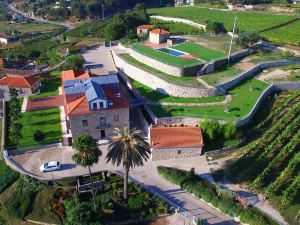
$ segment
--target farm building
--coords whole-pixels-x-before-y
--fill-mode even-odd
[[[180,158],[184,158],[193,157],[201,155],[204,144],[201,129],[197,127],[152,127],[149,132],[150,136],[150,143],[152,155],[152,160],[159,160]]]
[[[40,87],[40,82],[39,78],[35,77],[5,77],[0,80],[0,91],[1,89],[4,93],[4,96],[7,100],[9,97],[9,89],[11,88],[15,88],[18,92],[18,94],[23,96],[30,95],[31,95],[39,91]]]
[[[152,43],[156,44],[160,44],[164,42],[169,38],[170,38],[170,32],[167,31],[162,29],[157,29],[150,31],[149,40]]]
[[[137,27],[137,35],[147,35],[151,29],[152,30],[154,27],[154,25],[141,25]]]

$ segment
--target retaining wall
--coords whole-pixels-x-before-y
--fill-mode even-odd
[[[286,66],[296,64],[300,64],[300,60],[284,60],[280,61],[277,61],[265,62],[254,66],[254,67],[247,71],[243,72],[239,75],[230,81],[227,82],[216,86],[216,87],[221,89],[222,90],[227,90],[235,86],[236,86],[243,81],[251,77],[253,77],[263,70],[269,68],[269,67],[273,67]]]
[[[207,89],[203,89],[194,87],[190,87],[172,84],[160,78],[129,63],[124,60],[112,50],[112,55],[113,55],[116,66],[130,77],[135,80],[159,92],[163,94],[174,96],[183,97],[206,97],[219,95],[224,93],[216,88]],[[160,66],[156,66],[156,68]]]
[[[141,62],[154,68],[159,68],[159,70],[165,73],[174,75],[175,76],[180,76],[178,77],[189,75],[196,75],[199,70],[205,65],[199,61],[199,64],[190,66],[182,67],[174,66],[160,61],[154,58],[152,58],[141,53],[133,49],[129,49],[129,53],[132,57]]]

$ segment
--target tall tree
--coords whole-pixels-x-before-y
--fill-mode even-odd
[[[128,195],[128,177],[130,169],[136,166],[142,166],[144,162],[148,159],[151,152],[150,147],[147,141],[141,135],[141,131],[135,129],[129,130],[126,126],[122,129],[115,128],[114,135],[111,139],[108,149],[108,153],[106,157],[107,163],[111,161],[113,165],[118,165],[122,164],[124,171],[124,199],[128,200],[127,199]]]
[[[76,152],[72,157],[76,164],[84,167],[88,167],[88,168],[90,179],[92,186],[92,192],[94,207],[96,208],[95,198],[94,187],[94,183],[92,179],[91,168],[90,168],[93,164],[97,163],[99,158],[102,154],[101,150],[98,148],[96,140],[91,136],[89,135],[81,135],[74,141],[73,146],[75,148]]]

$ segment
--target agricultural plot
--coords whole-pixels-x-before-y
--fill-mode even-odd
[[[270,84],[260,81],[256,79],[251,79],[244,82],[238,86],[230,90],[229,90],[228,94],[232,96],[232,101],[228,104],[229,112],[226,113],[225,106],[221,105],[213,106],[184,106],[186,107],[178,106],[150,106],[157,118],[158,117],[183,116],[205,118],[221,120],[230,120],[235,121],[242,118],[248,114],[251,110],[262,93]]]
[[[278,43],[283,44],[300,45],[300,21],[298,21],[296,22],[283,27],[265,32],[262,32],[261,35],[271,41],[274,42]]]
[[[230,175],[231,179],[241,182],[246,182],[253,188],[260,192],[264,192],[270,198],[273,203],[274,207],[278,208],[289,224],[294,225],[299,224],[295,218],[299,210],[300,204],[300,188],[299,181],[300,153],[299,149],[300,139],[300,93],[296,92],[275,108],[272,112],[265,120],[258,124],[256,128],[266,128],[269,123],[271,125],[264,134],[247,149],[245,155],[226,168]]]
[[[287,22],[296,18],[296,15],[284,15],[274,14],[262,12],[231,12],[210,10],[205,8],[193,7],[167,7],[163,8],[159,8],[149,9],[148,12],[152,14],[164,16],[185,18],[205,25],[207,21],[219,21],[224,23],[226,29],[232,30],[233,26],[233,21],[236,16],[238,19],[237,27],[241,30],[247,30],[258,31],[262,30]]]
[[[20,32],[20,34],[36,32],[47,32],[62,28],[62,27],[57,25],[45,23],[14,23],[0,22],[0,33],[5,33],[8,31]]]
[[[134,50],[138,51],[138,52],[147,56],[155,59],[168,64],[179,67],[191,66],[193,65],[200,64],[200,62],[198,60],[194,59],[187,59],[171,55],[171,54],[161,51],[156,50],[149,47],[143,46],[139,44],[133,44],[132,46]]]
[[[170,48],[182,51],[194,55],[203,60],[208,61],[212,60],[226,56],[227,55],[223,52],[218,51],[208,48],[205,47],[198,44],[193,43],[189,42],[186,42],[181,44],[172,46]]]

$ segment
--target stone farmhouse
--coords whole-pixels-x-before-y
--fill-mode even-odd
[[[154,44],[160,44],[167,41],[170,37],[170,32],[167,31],[162,29],[156,29],[151,31],[150,30],[149,37],[149,41]]]
[[[118,75],[112,75],[94,76],[83,71],[76,71],[70,70],[61,72],[62,86],[62,91],[67,124],[68,133],[74,138],[81,134],[85,134],[93,136],[96,140],[106,139],[113,135],[113,129],[118,128],[129,127],[129,109],[130,103],[126,94],[118,79]]]
[[[201,130],[199,127],[152,127],[150,129],[149,136],[152,155],[152,160],[160,160],[169,159],[182,158],[195,157],[201,155],[203,146],[204,146],[203,138]]]
[[[5,99],[8,99],[9,97],[9,89],[11,88],[15,88],[20,96],[28,96],[38,92],[41,86],[41,84],[39,78],[35,77],[3,77],[0,81],[0,89],[3,93]]]
[[[149,31],[153,29],[154,27],[154,25],[141,25],[137,27],[137,35],[139,36],[148,35]]]

